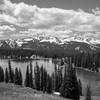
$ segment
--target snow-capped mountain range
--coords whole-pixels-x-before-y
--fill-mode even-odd
[[[90,36],[86,37],[88,36],[75,35],[75,34],[72,36],[66,36],[68,35],[62,36],[63,35],[57,36],[53,36],[42,34],[40,35],[33,35],[33,37],[30,37],[18,39],[12,39],[0,40],[1,43],[0,44],[1,46],[2,41],[4,41],[8,44],[10,45],[19,44],[17,45],[21,46],[21,44],[26,43],[30,41],[33,41],[34,43],[34,40],[37,40],[41,42],[46,42],[55,43],[61,45],[59,44],[64,44],[68,42],[74,41],[79,42],[83,42],[89,44],[100,44],[100,40],[95,38],[96,37],[88,37]]]
[[[66,36],[68,35],[64,36],[63,35],[56,37],[58,36],[53,36],[47,35],[43,33],[38,35],[36,35],[36,34],[31,37],[26,38],[12,39],[0,40],[0,48],[8,48],[13,49],[11,48],[15,49],[17,48],[28,49],[39,48],[37,47],[47,48],[47,49],[51,47],[47,46],[50,45],[52,45],[51,48],[58,46],[69,49],[69,48],[72,49],[72,48],[77,51],[80,51],[78,50],[82,51],[84,49],[85,51],[88,47],[91,51],[92,50],[100,49],[100,40],[96,38],[87,36],[77,35],[74,34],[73,36]]]

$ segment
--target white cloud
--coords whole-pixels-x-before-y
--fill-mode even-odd
[[[0,14],[0,22],[6,22],[15,25],[19,27],[22,27],[27,29],[31,29],[31,32],[30,30],[26,31],[27,30],[18,32],[20,33],[24,32],[24,34],[30,34],[34,32],[46,32],[54,34],[55,33],[59,31],[60,34],[64,32],[65,33],[67,33],[69,29],[71,32],[71,29],[81,31],[100,31],[100,12],[99,8],[93,9],[92,10],[93,13],[89,13],[82,10],[83,9],[78,9],[77,11],[73,10],[66,10],[58,8],[39,8],[38,6],[34,5],[29,5],[22,2],[23,3],[17,3],[19,4],[13,3],[9,0],[3,0],[1,1],[0,2],[0,10],[4,11],[2,12],[4,13]],[[6,27],[5,29],[14,30],[13,28],[9,29],[11,28]]]
[[[0,14],[0,22],[6,22],[14,24],[17,24],[17,19],[9,15],[4,14]]]
[[[87,25],[88,25],[88,23],[92,24],[92,21],[96,21],[97,17],[96,15],[87,13],[82,10],[81,9],[77,11],[71,10],[66,10],[55,8],[40,8],[35,5],[31,6],[33,5],[28,5],[23,3],[19,3],[19,4],[12,3],[8,0],[4,0],[4,5],[3,10],[6,12],[0,17],[4,17],[2,19],[6,21],[11,23],[16,24],[23,27],[27,26],[28,27],[38,28],[39,29],[50,28],[60,25],[65,25],[69,27],[73,28],[77,25],[82,27],[82,24],[83,26],[84,27],[83,23],[84,24]]]
[[[14,31],[17,30],[13,27],[8,26],[6,25],[2,25],[4,26],[0,26],[0,31]]]

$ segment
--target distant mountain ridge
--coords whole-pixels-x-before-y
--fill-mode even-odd
[[[62,49],[68,51],[66,50],[71,51],[76,51],[83,52],[83,51],[85,52],[90,51],[88,52],[93,51],[100,50],[100,41],[93,38],[87,37],[88,38],[84,38],[80,36],[65,37],[61,38],[63,37],[59,38],[61,37],[58,38],[58,37],[47,36],[43,35],[45,36],[40,35],[39,37],[38,35],[30,38],[12,39],[0,40],[0,49],[23,49],[38,50],[38,49],[45,50],[53,49],[58,50],[56,49],[60,50]]]
[[[45,51],[47,52],[51,50],[52,51],[51,53],[52,55],[52,52],[56,51],[63,52],[61,53],[66,52],[92,52],[99,51],[100,49],[100,44],[99,35],[98,37],[99,32],[90,32],[86,31],[88,32],[74,31],[75,30],[69,31],[68,29],[68,32],[64,33],[60,33],[60,31],[58,31],[55,33],[51,33],[41,32],[37,33],[33,32],[31,38],[30,36],[26,37],[20,37],[20,34],[18,39],[18,37],[16,38],[4,39],[0,40],[0,49],[25,49],[39,51]]]

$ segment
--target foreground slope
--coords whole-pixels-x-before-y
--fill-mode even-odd
[[[69,99],[63,98],[55,95],[45,94],[47,93],[43,94],[43,93],[32,89],[27,87],[21,87],[13,84],[7,83],[9,84],[4,83],[0,83],[0,100],[71,100]],[[93,95],[92,100],[100,100],[100,96],[94,96]],[[80,100],[85,100],[84,96],[83,98],[82,96]]]
[[[30,88],[22,87],[16,85],[10,84],[0,83],[0,100],[66,100],[66,99],[59,97],[47,94],[43,94],[42,92],[37,91]],[[68,98],[67,100],[69,100]]]

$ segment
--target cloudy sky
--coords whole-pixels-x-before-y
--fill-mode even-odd
[[[99,11],[100,4],[100,0],[0,0],[0,39],[8,38],[12,38],[16,37],[17,38],[27,36],[33,36],[34,33],[37,33],[44,32],[48,34],[48,33],[53,35],[59,33],[60,35],[65,34],[67,34],[73,30],[73,31],[77,31],[84,32],[89,31],[94,32],[94,31],[99,33],[100,29],[100,9]]]

